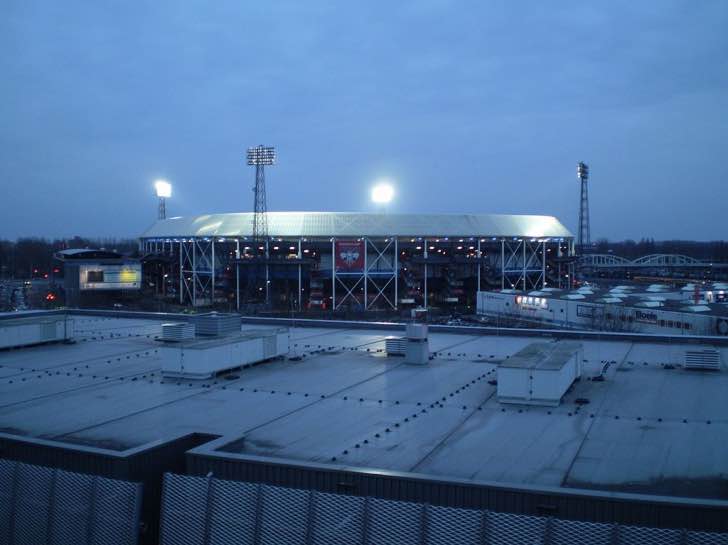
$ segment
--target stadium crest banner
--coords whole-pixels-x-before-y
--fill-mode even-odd
[[[335,263],[337,272],[362,272],[364,268],[364,241],[335,241],[335,248],[336,258]]]

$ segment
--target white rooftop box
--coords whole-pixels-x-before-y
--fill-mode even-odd
[[[41,315],[0,320],[0,349],[32,345],[50,342],[68,341],[74,337],[74,320],[63,314]]]
[[[413,323],[408,323],[406,326],[406,337],[409,339],[427,339],[428,333],[428,328],[427,324]]]
[[[528,345],[498,367],[497,376],[497,394],[499,402],[506,403],[558,406],[562,397],[571,385],[581,374],[581,344],[574,342],[541,342]]]
[[[267,360],[287,354],[289,350],[289,329],[277,329],[275,330],[260,330],[245,332],[238,335],[201,340],[188,340],[170,344],[166,343],[159,348],[159,353],[162,360],[162,372],[164,376],[200,379],[206,379],[224,371]]]

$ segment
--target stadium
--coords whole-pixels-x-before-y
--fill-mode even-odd
[[[284,310],[322,309],[331,310],[396,310],[409,307],[475,305],[475,293],[483,289],[530,289],[566,285],[574,246],[573,236],[555,217],[526,215],[464,215],[314,212],[267,212],[267,238],[253,241],[254,213],[212,214],[159,220],[139,237],[146,262],[159,265],[152,274],[163,287],[164,296],[173,295],[180,303],[195,306],[225,304],[236,310],[253,301]]]

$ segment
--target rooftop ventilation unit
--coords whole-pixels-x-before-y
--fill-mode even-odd
[[[385,340],[385,350],[388,356],[404,356],[406,352],[406,347],[407,341],[402,337],[388,336]]]
[[[241,320],[239,315],[222,313],[211,312],[192,316],[190,320],[195,327],[196,334],[199,336],[221,337],[239,333],[241,328]]]
[[[224,371],[272,359],[286,354],[289,350],[289,334],[287,329],[257,330],[219,338],[197,339],[162,345],[159,349],[163,376],[193,379],[204,379],[212,377]]]
[[[405,351],[405,363],[420,365],[426,364],[429,360],[428,326],[424,324],[411,323],[406,325],[406,335],[405,340],[406,344]]]
[[[179,342],[192,339],[195,337],[195,325],[188,323],[164,323],[162,326],[162,335],[161,340],[164,342]]]
[[[581,344],[574,342],[558,342],[552,343],[539,342],[528,345],[498,367],[497,376],[497,394],[499,402],[536,405],[558,406],[563,396],[575,380],[581,376]]]
[[[10,348],[33,345],[51,342],[68,341],[72,339],[74,334],[74,320],[63,314],[39,314],[41,315],[0,320],[0,348]]]
[[[714,349],[704,349],[700,350],[685,350],[685,356],[684,365],[686,369],[696,369],[719,370],[721,365],[720,351]]]

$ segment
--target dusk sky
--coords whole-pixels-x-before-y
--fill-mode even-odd
[[[555,215],[575,233],[579,196],[575,164],[582,159],[590,165],[591,238],[727,239],[725,204],[728,200],[728,1],[511,2],[507,1],[320,2],[316,0],[279,2],[204,1],[104,2],[5,0],[0,21],[0,239],[27,236],[138,236],[157,217],[153,181],[162,176],[174,184],[169,216],[252,210],[253,171],[243,161],[246,147],[258,144],[276,145],[280,162],[267,173],[269,210],[367,211],[369,187],[381,176],[393,180],[397,193],[391,212],[514,213]]]

